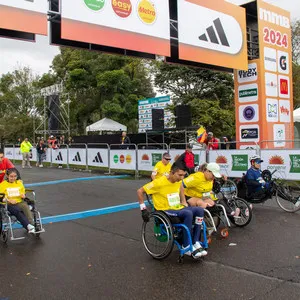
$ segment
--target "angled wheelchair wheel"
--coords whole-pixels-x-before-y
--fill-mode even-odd
[[[300,186],[296,185],[296,183],[293,183],[293,185],[291,185],[287,183],[280,183],[282,184],[277,184],[275,197],[277,202],[281,209],[282,209],[287,212],[291,212],[292,213],[298,211],[300,208]]]
[[[174,237],[172,225],[170,221],[166,215],[157,211],[150,214],[150,218],[149,222],[144,222],[142,226],[142,237],[143,243],[147,252],[155,259],[159,259],[160,260],[165,258],[170,255],[173,249],[174,245]]]
[[[221,187],[221,191],[226,198],[231,198],[238,195],[238,190],[237,186],[235,182],[231,180],[227,180],[226,182],[225,180]]]
[[[236,218],[232,216],[229,217],[230,221],[235,225],[239,227],[243,227],[249,224],[252,218],[252,210],[246,200],[243,200],[245,199],[235,197],[228,202],[229,206],[235,211],[237,207],[238,208],[240,209],[240,214],[238,218]]]

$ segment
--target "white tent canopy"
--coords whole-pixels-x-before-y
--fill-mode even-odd
[[[86,132],[93,131],[126,131],[127,129],[127,127],[113,120],[106,118],[104,118],[86,127]]]
[[[300,108],[299,108],[295,110],[294,109],[293,114],[294,122],[300,122]]]

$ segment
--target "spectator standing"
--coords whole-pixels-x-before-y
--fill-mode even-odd
[[[23,142],[22,142],[20,146],[20,150],[22,155],[23,160],[22,161],[22,168],[25,168],[26,164],[27,164],[28,167],[31,168],[30,161],[30,153],[32,146],[33,145],[29,142],[28,138],[25,138]]]
[[[41,139],[37,145],[36,147],[37,155],[37,162],[36,166],[43,167],[43,164],[42,163],[45,156],[46,150],[47,148],[45,144],[43,139]]]
[[[22,141],[21,138],[18,138],[16,144],[16,146],[20,146]]]
[[[182,164],[183,165],[185,169],[189,174],[194,173],[195,163],[195,156],[193,152],[192,153],[193,145],[191,144],[187,144],[185,152],[179,156],[180,157],[176,160],[176,164],[178,165]]]
[[[124,149],[126,149],[127,148],[128,150],[128,146],[125,146],[131,143],[130,138],[128,137],[126,132],[122,132],[122,136],[121,137],[120,142],[122,146],[119,148]]]
[[[15,168],[13,164],[8,158],[4,157],[4,153],[3,149],[0,149],[0,184],[3,181],[6,173],[7,169]]]
[[[214,136],[212,132],[208,132],[206,140],[205,139],[204,144],[208,145],[207,146],[207,149],[210,150],[215,150],[219,149],[219,140],[216,138]]]

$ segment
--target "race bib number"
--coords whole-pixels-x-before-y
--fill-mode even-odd
[[[170,207],[179,207],[180,205],[180,198],[179,193],[172,193],[167,195],[168,202]]]
[[[19,188],[7,188],[7,191],[8,197],[16,197],[20,196],[20,192]]]

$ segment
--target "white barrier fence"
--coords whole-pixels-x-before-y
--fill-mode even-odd
[[[108,168],[109,173],[111,169],[128,170],[135,171],[136,175],[140,171],[151,171],[157,162],[161,160],[163,153],[168,151],[172,157],[171,164],[185,151],[182,149],[138,149],[138,145],[134,145],[134,149],[111,149],[109,145],[104,144],[105,148],[102,146],[90,148],[88,144],[81,144],[79,148],[74,146],[55,149],[47,149],[45,161],[53,165],[63,164],[68,166],[73,165],[83,166],[87,169],[91,166]],[[221,173],[231,177],[241,177],[247,170],[250,166],[249,158],[254,154],[259,154],[263,161],[261,166],[262,170],[267,169],[271,171],[276,170],[273,176],[293,180],[300,180],[300,149],[272,150],[260,150],[212,150],[207,152],[204,150],[193,150],[195,157],[195,163],[200,164],[206,162],[217,162],[221,168]],[[22,156],[18,147],[10,146],[5,146],[5,156],[11,160],[22,160]],[[35,147],[32,150],[32,162],[37,160]]]

